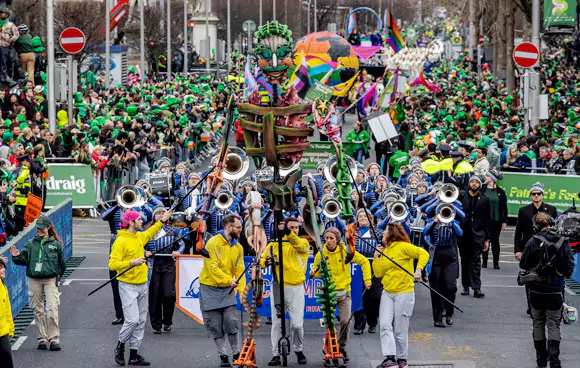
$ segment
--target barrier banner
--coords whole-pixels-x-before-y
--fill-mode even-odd
[[[92,168],[88,165],[78,164],[48,164],[50,174],[46,182],[47,191],[46,202],[46,208],[50,208],[67,198],[71,198],[72,202],[73,208],[95,208],[97,205]]]
[[[24,218],[26,222],[24,226],[27,226],[41,215],[43,202],[42,198],[38,197],[31,193],[29,193],[27,197],[27,204],[25,209]]]
[[[336,151],[332,142],[320,141],[312,141],[309,148],[304,152],[299,166],[304,170],[316,170],[316,166],[320,163],[324,163],[332,156],[336,154]],[[346,155],[353,157],[354,155],[354,144],[349,142],[343,142],[343,149]]]
[[[499,181],[498,185],[502,187],[506,192],[508,204],[508,216],[517,216],[520,208],[531,203],[530,193],[530,189],[533,184],[537,182],[543,183],[545,188],[544,198],[544,202],[554,206],[560,211],[564,211],[572,206],[572,199],[575,199],[577,204],[579,200],[578,193],[580,190],[580,176],[555,175],[519,173],[512,173],[504,172],[503,180]]]
[[[203,263],[203,258],[200,256],[179,256],[177,259],[177,270],[176,291],[177,305],[179,309],[199,323],[203,324],[199,302],[199,276]],[[304,319],[318,319],[322,318],[322,313],[315,294],[318,292],[318,288],[322,286],[322,280],[318,279],[309,279],[309,273],[313,265],[314,257],[309,257],[306,273],[306,280],[304,284],[305,304]],[[257,309],[258,314],[263,317],[271,318],[270,289],[272,282],[271,266],[262,270],[262,276],[264,281],[263,300],[262,306]],[[358,264],[351,263],[351,274],[352,278],[351,287],[352,312],[362,294],[363,286],[362,270]],[[252,261],[253,257],[244,257],[245,268]],[[251,269],[248,269],[245,280],[249,280]],[[239,301],[239,294],[238,299],[237,310],[243,309]],[[252,297],[252,291],[249,296],[250,301]],[[358,307],[362,309],[362,302]]]
[[[558,26],[575,27],[576,23],[576,14],[577,0],[554,0],[552,1],[544,1],[544,27],[548,28],[549,27]]]
[[[28,302],[28,280],[26,276],[26,267],[13,264],[10,249],[13,245],[21,252],[26,243],[36,235],[36,231],[34,223],[33,223],[8,242],[5,246],[0,248],[0,255],[7,257],[9,260],[6,270],[6,277],[3,281],[9,292],[12,312],[13,317],[16,317]],[[66,261],[68,261],[72,255],[72,203],[70,199],[66,199],[48,212],[46,214],[54,225],[63,242],[63,249]]]

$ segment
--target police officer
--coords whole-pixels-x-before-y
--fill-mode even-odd
[[[451,174],[452,178],[447,179],[447,181],[451,182],[457,186],[461,190],[468,190],[468,185],[469,179],[474,170],[472,165],[466,160],[463,153],[459,151],[454,151],[450,154],[453,161],[453,166]]]
[[[432,175],[439,171],[440,171],[440,164],[438,160],[438,156],[434,154],[429,155],[428,149],[424,149],[418,154],[422,159],[421,166],[422,170],[426,172],[427,174]]]
[[[18,233],[25,227],[26,222],[24,218],[24,215],[28,199],[28,194],[31,190],[32,180],[30,173],[31,160],[28,154],[26,154],[18,157],[19,166],[16,172],[13,174],[16,178],[16,194],[15,209],[16,213],[15,220],[15,232]]]

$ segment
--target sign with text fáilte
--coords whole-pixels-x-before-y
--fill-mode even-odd
[[[50,174],[45,184],[47,188],[46,205],[45,207],[50,208],[61,202],[67,198],[71,198],[73,202],[73,208],[96,208],[96,194],[92,169],[90,166],[81,164],[48,164]]]
[[[576,203],[579,203],[578,193],[580,190],[580,176],[555,175],[516,173],[503,173],[503,180],[499,181],[498,185],[502,187],[506,192],[508,204],[508,214],[516,217],[520,208],[531,203],[530,189],[534,183],[539,182],[544,184],[545,190],[543,201],[546,203],[554,206],[560,211],[564,211],[573,205],[572,200],[575,199]]]

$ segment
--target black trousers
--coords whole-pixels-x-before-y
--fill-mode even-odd
[[[15,205],[15,212],[16,214],[14,220],[15,229],[15,233],[18,233],[23,230],[26,224],[26,220],[24,219],[24,215],[26,207],[26,206]]]
[[[457,290],[457,281],[459,269],[457,250],[454,246],[442,248],[436,248],[433,258],[432,268],[429,277],[429,283],[432,288],[437,291],[454,304]],[[437,294],[431,291],[431,300],[434,322],[442,321],[442,313],[444,309],[447,317],[451,317],[454,312],[454,308],[450,303],[446,302]]]
[[[111,282],[111,286],[113,294],[113,299],[115,311],[115,315],[117,319],[123,319],[124,317],[123,313],[122,304],[119,292],[119,283],[117,279],[116,279],[112,281]],[[109,270],[109,277],[111,278],[115,277],[117,273],[114,271]]]
[[[0,338],[0,362],[2,363],[2,367],[5,368],[12,368],[14,367],[11,352],[11,348],[10,339],[9,335],[5,335],[1,337]]]
[[[491,220],[489,231],[490,241],[490,247],[492,252],[493,258],[493,264],[499,264],[500,248],[500,236],[502,229],[502,224],[503,223]],[[488,260],[489,249],[482,253],[482,259],[484,264],[487,264]]]
[[[372,284],[370,289],[366,291],[363,297],[363,308],[360,310],[355,312],[354,315],[355,322],[354,327],[355,330],[363,330],[368,323],[368,327],[375,327],[378,325],[378,321],[381,295],[383,290],[381,279],[373,277],[372,280]],[[357,303],[359,301],[353,301],[353,303]]]
[[[474,242],[472,236],[464,236],[460,238],[458,243],[461,260],[461,279],[463,288],[466,289],[470,287],[475,290],[481,289],[481,257],[483,246]]]
[[[172,326],[172,320],[175,308],[175,303],[176,293],[175,289],[176,273],[175,262],[171,256],[156,256],[154,258],[152,274],[149,286],[149,309],[151,325],[153,329],[160,329],[163,325],[168,326]]]

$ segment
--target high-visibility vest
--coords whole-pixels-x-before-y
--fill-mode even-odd
[[[473,167],[468,161],[464,160],[461,160],[457,165],[453,173],[454,177],[456,175],[460,175],[469,173],[474,172],[474,168]]]
[[[440,171],[440,163],[430,158],[421,163],[421,168],[427,173],[431,175],[439,171]]]
[[[16,195],[15,205],[20,206],[26,206],[28,199],[28,194],[31,190],[31,182],[30,169],[26,166],[23,165],[21,168],[16,180],[17,184],[15,193]]]
[[[453,169],[453,162],[452,158],[446,158],[442,160],[441,160],[439,164],[440,164],[440,170],[445,171],[452,171]]]

